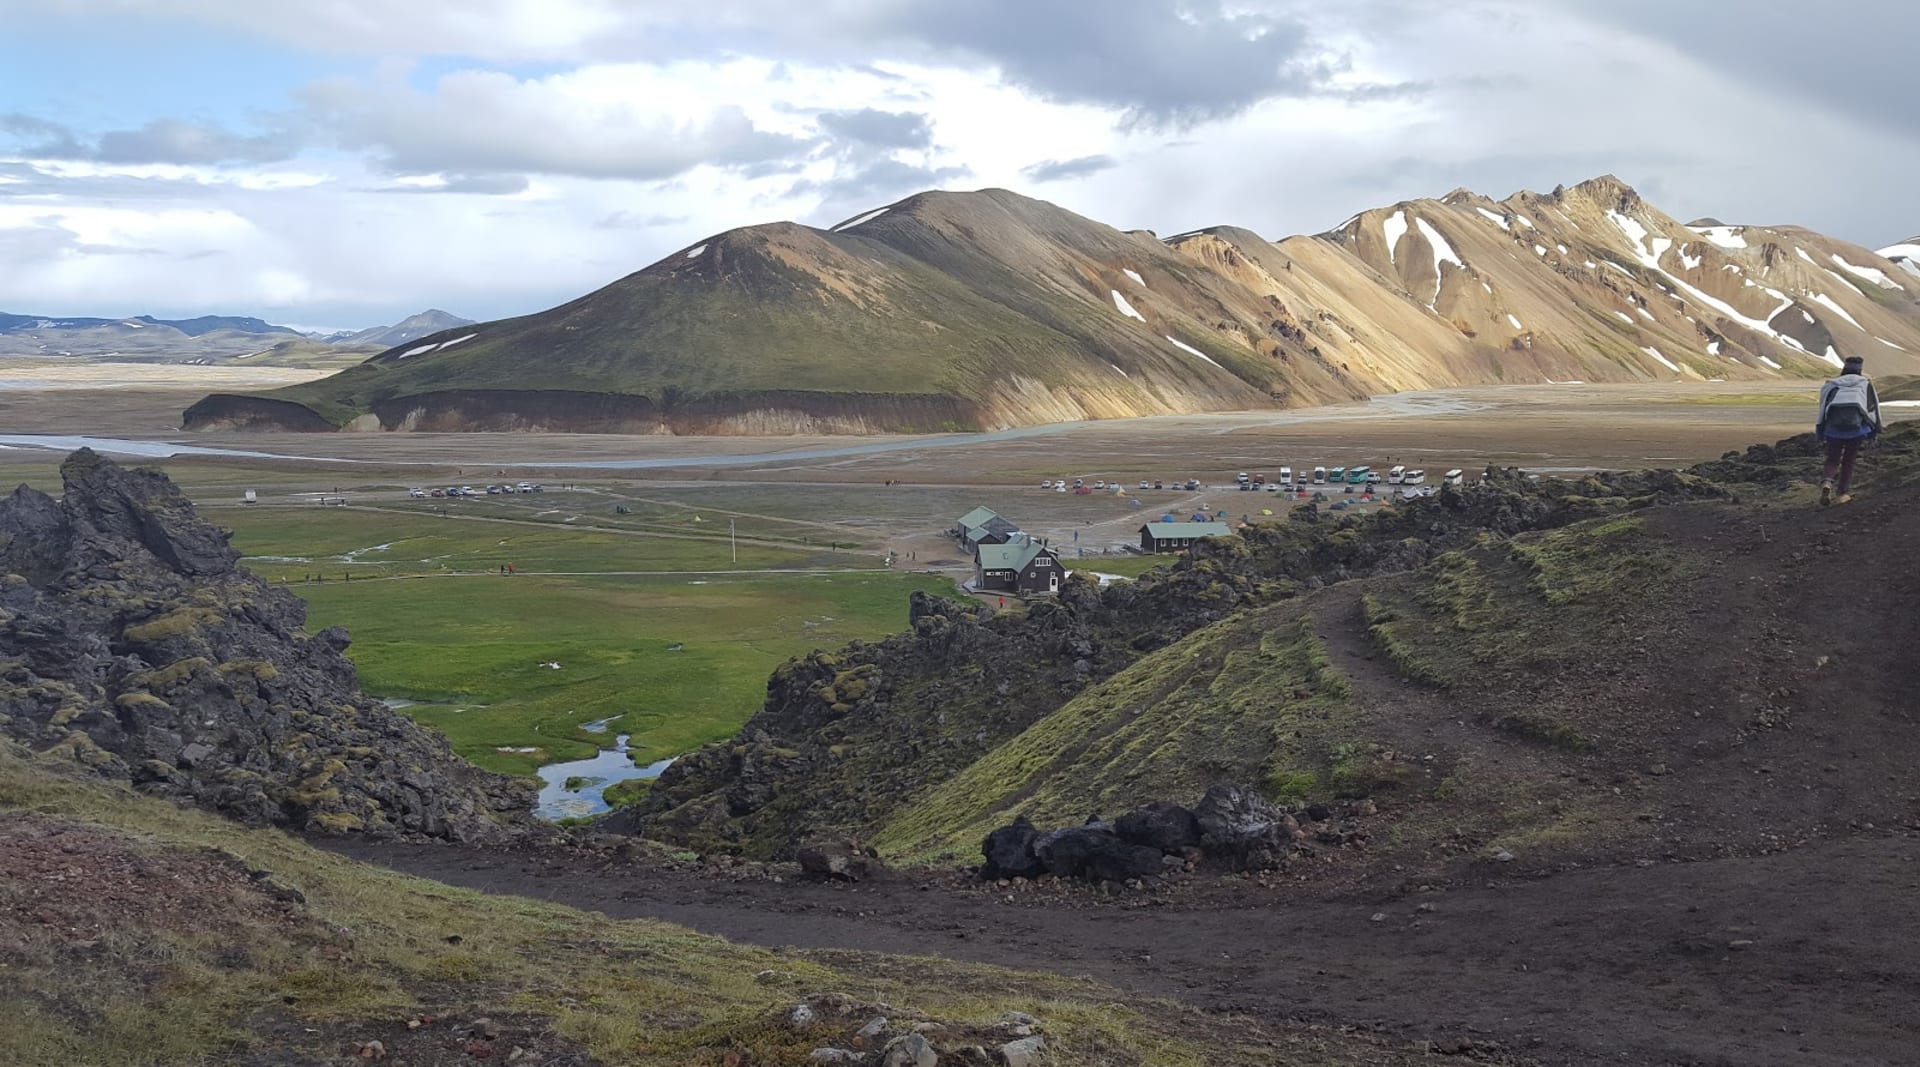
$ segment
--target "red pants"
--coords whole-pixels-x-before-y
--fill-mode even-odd
[[[1843,495],[1848,493],[1857,457],[1865,438],[1845,440],[1827,440],[1824,479],[1829,482],[1835,482],[1837,492]]]

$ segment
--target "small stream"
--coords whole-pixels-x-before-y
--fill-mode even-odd
[[[546,765],[536,771],[543,782],[534,811],[536,817],[550,821],[598,814],[611,810],[604,798],[604,790],[615,783],[629,780],[657,778],[675,760],[672,756],[641,767],[633,763],[629,749],[629,734],[616,735],[614,748],[602,751],[590,758]],[[597,733],[606,731],[610,719],[584,725],[583,729]],[[571,791],[565,787],[569,779],[580,779],[584,782]]]

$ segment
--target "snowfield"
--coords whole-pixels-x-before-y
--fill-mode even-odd
[[[1145,319],[1126,299],[1118,290],[1112,290],[1111,295],[1117,310],[1125,316],[1135,319],[1144,323]]]
[[[1489,210],[1485,208],[1476,206],[1475,210],[1481,215],[1498,226],[1503,230],[1510,231],[1511,228],[1505,217]]]
[[[1441,264],[1449,262],[1464,270],[1466,265],[1456,254],[1452,247],[1440,233],[1423,219],[1416,219],[1416,224],[1431,246],[1436,277],[1434,297],[1429,306],[1437,302],[1440,295],[1442,284]]]
[[[1137,284],[1144,288],[1146,285],[1142,276],[1132,269],[1124,269],[1123,272]]]
[[[1887,290],[1900,290],[1907,293],[1907,287],[1892,279],[1879,267],[1858,267],[1846,261],[1836,252],[1832,257],[1837,268],[1858,278],[1863,278]]]
[[[1741,233],[1744,227],[1721,226],[1704,228],[1697,231],[1708,240],[1722,248],[1733,249],[1743,249],[1749,247]]]
[[[703,243],[691,249],[686,253],[685,258],[690,259],[697,258],[707,250],[708,245]]]
[[[1383,230],[1391,262],[1397,263],[1395,251],[1400,238],[1404,236],[1409,229],[1404,210],[1397,210],[1393,214],[1383,221]]]

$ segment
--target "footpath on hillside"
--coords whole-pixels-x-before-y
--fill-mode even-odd
[[[1920,833],[1870,833],[1775,855],[1641,868],[1609,868],[1406,895],[1305,901],[1249,893],[1239,906],[1156,906],[1151,896],[1037,902],[987,886],[956,892],[952,878],[934,876],[844,887],[678,871],[565,852],[505,853],[481,849],[334,841],[325,845],[354,858],[483,892],[535,897],[623,918],[658,919],[754,945],[939,957],[1081,976],[1223,1012],[1353,1026],[1449,1048],[1507,1052],[1540,1063],[1861,1065],[1909,1062],[1920,1027],[1910,1009],[1920,982],[1920,916],[1911,905],[1920,882]]]

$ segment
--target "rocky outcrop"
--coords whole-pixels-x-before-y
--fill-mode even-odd
[[[1227,783],[1211,787],[1195,809],[1165,801],[1153,802],[1121,817],[1110,826],[1096,819],[1082,826],[1039,832],[1025,816],[987,835],[981,846],[984,861],[978,870],[983,879],[1033,878],[1042,874],[1100,882],[1127,882],[1202,863],[1234,872],[1270,870],[1281,866],[1291,849],[1307,838],[1298,821],[1249,787]]]
[[[64,461],[61,501],[23,486],[0,504],[0,731],[42,755],[133,783],[143,791],[189,801],[250,823],[326,832],[411,833],[467,840],[523,819],[532,799],[520,783],[476,769],[454,755],[444,739],[363,694],[344,652],[351,638],[338,627],[307,636],[303,602],[239,568],[227,533],[204,521],[164,474],[121,467],[84,448]]]

